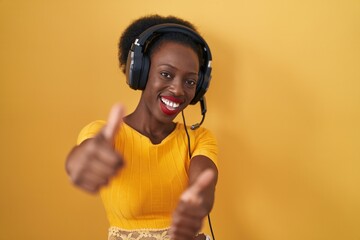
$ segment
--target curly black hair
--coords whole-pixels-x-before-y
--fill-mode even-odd
[[[132,22],[125,30],[121,36],[119,41],[118,48],[118,54],[119,66],[125,74],[126,69],[126,65],[128,54],[132,44],[139,35],[147,29],[155,25],[167,23],[173,23],[182,25],[187,27],[197,32],[195,26],[189,22],[180,18],[173,16],[169,16],[165,17],[158,15],[149,15],[140,18]],[[197,44],[188,36],[184,34],[180,33],[167,33],[158,37],[151,42],[150,46],[147,47],[146,51],[149,57],[157,47],[164,41],[171,41],[183,44],[192,48],[198,55],[200,64],[202,64],[202,52],[201,47]]]

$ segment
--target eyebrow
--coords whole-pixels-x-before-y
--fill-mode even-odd
[[[175,69],[178,69],[176,67],[170,64],[166,63],[162,64],[159,64],[158,67],[165,66]],[[192,75],[196,75],[197,77],[198,73],[199,72],[189,72],[188,74]]]

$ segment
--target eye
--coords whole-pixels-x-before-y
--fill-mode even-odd
[[[191,87],[195,87],[196,85],[196,81],[192,79],[187,79],[185,82],[187,86]]]
[[[167,79],[171,79],[172,77],[170,73],[166,72],[161,72],[160,75],[165,78]]]

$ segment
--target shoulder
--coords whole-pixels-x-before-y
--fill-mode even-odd
[[[189,132],[196,140],[211,139],[215,141],[216,140],[215,136],[212,132],[212,131],[207,128],[201,126],[193,130],[192,130],[190,126],[187,126],[187,128]]]
[[[88,124],[84,127],[83,127],[78,136],[77,143],[78,144],[79,144],[85,140],[93,137],[105,126],[106,122],[107,121],[101,120],[97,120]]]
[[[186,136],[187,134],[189,138],[192,146],[196,146],[200,143],[210,143],[213,145],[217,145],[217,141],[215,136],[212,131],[204,127],[200,127],[193,130],[192,131],[191,126],[186,126],[186,130],[185,132],[185,127],[183,123],[177,123],[177,129],[176,127],[177,136],[187,137]]]
[[[187,132],[191,145],[191,149],[193,153],[197,152],[199,154],[204,152],[205,151],[210,151],[214,153],[214,155],[217,155],[217,149],[218,147],[216,138],[212,131],[204,127],[200,127],[196,129],[192,130],[190,126],[185,127],[187,131],[186,132],[185,129],[184,124],[180,123],[178,123],[177,130],[181,135],[185,136]]]
[[[218,144],[215,135],[208,129],[204,127],[200,127],[194,130],[192,130],[188,125],[187,129],[188,129],[191,145],[192,158],[193,157],[200,156],[204,156],[208,158],[217,166],[218,156]]]

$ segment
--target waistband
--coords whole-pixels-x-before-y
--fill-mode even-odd
[[[170,240],[169,232],[169,228],[159,229],[142,229],[128,230],[122,229],[118,227],[113,226],[109,228],[108,233],[108,240]],[[199,234],[193,239],[198,240],[210,240],[212,239],[208,236],[203,234]]]
[[[169,233],[168,235],[169,229],[170,228],[160,229],[143,229],[127,230],[112,226],[112,227],[109,228],[108,236],[108,240],[170,240]]]

